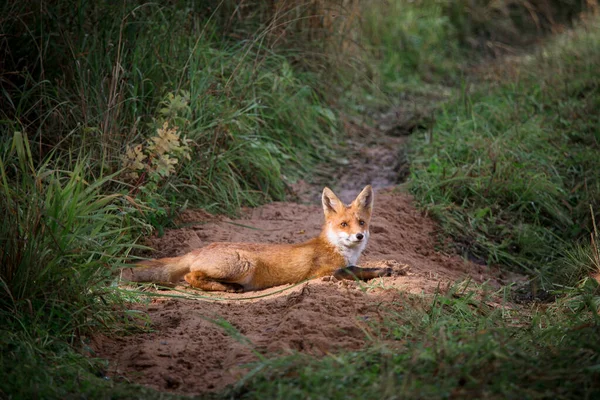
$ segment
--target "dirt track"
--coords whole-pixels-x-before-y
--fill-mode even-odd
[[[344,179],[345,185],[338,186],[340,197],[347,202],[362,188],[363,180],[376,182],[375,204],[369,244],[360,262],[362,266],[389,265],[396,271],[395,276],[374,280],[367,283],[337,282],[324,278],[293,286],[277,287],[262,291],[239,294],[212,293],[214,300],[154,299],[150,305],[135,307],[148,313],[155,332],[118,338],[95,337],[93,346],[97,355],[110,361],[106,375],[113,379],[125,378],[158,389],[192,394],[219,389],[236,381],[246,371],[244,364],[258,359],[253,350],[268,357],[291,351],[297,351],[320,355],[341,349],[356,349],[365,345],[369,322],[380,319],[382,314],[401,307],[394,299],[399,292],[432,293],[439,287],[469,276],[478,283],[488,279],[493,283],[498,280],[486,267],[470,263],[457,256],[446,255],[436,251],[436,225],[414,207],[410,194],[380,188],[392,184],[401,139],[382,136],[382,140],[370,143],[356,150],[352,164],[365,167],[359,180]],[[305,185],[300,196],[315,204],[274,203],[250,210],[239,220],[211,216],[201,211],[188,211],[180,218],[183,228],[167,231],[163,238],[149,238],[149,244],[156,249],[155,257],[179,255],[216,241],[288,243],[300,242],[318,234],[323,219],[321,206],[314,201],[317,191],[314,186]],[[235,339],[223,329],[223,319],[250,341]]]

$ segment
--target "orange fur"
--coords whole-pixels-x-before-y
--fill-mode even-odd
[[[123,277],[128,280],[140,282],[146,281],[163,283],[179,281],[183,276],[190,285],[200,289],[226,291],[255,290],[283,284],[294,283],[307,279],[334,274],[342,278],[355,277],[366,279],[389,274],[389,271],[359,269],[353,265],[366,245],[373,202],[373,191],[368,185],[350,205],[344,205],[330,189],[325,188],[323,192],[323,205],[325,217],[325,223],[319,236],[301,244],[218,243],[214,243],[181,256],[140,262],[140,267],[124,270]]]

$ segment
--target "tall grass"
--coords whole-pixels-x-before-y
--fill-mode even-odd
[[[561,0],[539,1],[506,0],[500,1],[478,0],[464,0],[445,2],[422,0],[397,0],[393,1],[364,2],[361,6],[360,44],[369,56],[361,60],[371,67],[359,70],[362,74],[354,79],[367,80],[375,84],[366,95],[373,95],[373,90],[383,92],[388,101],[397,97],[399,92],[434,93],[440,91],[440,87],[459,87],[464,78],[464,67],[508,54],[518,53],[524,46],[529,46],[548,33],[564,30],[584,9],[594,9],[594,2]]]
[[[327,160],[331,153],[331,146],[337,138],[337,117],[318,97],[311,84],[310,75],[298,75],[285,58],[272,53],[267,49],[249,49],[245,46],[233,45],[223,49],[198,48],[191,54],[189,72],[185,78],[190,91],[190,113],[185,117],[189,123],[184,130],[197,147],[196,155],[181,173],[184,185],[174,184],[183,196],[198,203],[210,205],[223,202],[219,207],[234,210],[243,204],[253,204],[271,198],[283,198],[285,176],[291,179],[309,171],[314,162]]]
[[[338,118],[319,95],[314,74],[294,69],[286,56],[274,52],[264,41],[274,33],[273,25],[259,26],[239,42],[222,33],[221,4],[208,14],[213,7],[176,5],[161,7],[154,3],[77,2],[74,8],[66,2],[56,2],[37,8],[27,2],[5,4],[3,11],[11,19],[2,25],[7,38],[4,42],[8,68],[15,69],[2,77],[4,89],[2,100],[5,135],[14,127],[27,133],[36,145],[31,147],[37,163],[51,151],[62,157],[81,152],[89,157],[90,165],[99,175],[115,173],[121,166],[119,161],[127,146],[142,142],[153,134],[157,126],[165,117],[161,112],[168,97],[185,98],[185,107],[179,107],[178,124],[180,133],[193,141],[192,162],[187,164],[181,174],[174,174],[157,189],[156,200],[173,198],[217,211],[233,212],[243,204],[255,204],[270,199],[281,199],[284,195],[284,178],[293,179],[310,170],[314,162],[327,158],[330,145],[337,135]]]
[[[417,5],[407,1],[384,2],[376,7],[365,7],[362,24],[364,34],[363,40],[377,60],[378,84],[387,94],[392,95],[402,90],[411,89],[416,90],[415,86],[431,83],[439,83],[441,79],[448,81],[455,77],[457,66],[464,58],[465,53],[457,39],[457,27],[453,25],[445,10],[445,6],[439,2],[421,2]]]
[[[102,194],[103,188],[109,184],[111,176],[89,181],[86,174],[87,159],[72,160],[72,171],[67,171],[53,167],[49,162],[35,166],[27,138],[20,132],[15,132],[11,142],[2,143],[0,158],[0,269],[0,373],[4,378],[0,384],[0,392],[5,396],[46,396],[51,394],[52,380],[56,379],[63,384],[79,372],[87,374],[94,362],[88,361],[70,347],[82,348],[85,337],[91,331],[116,329],[129,319],[118,307],[123,301],[108,288],[114,274],[114,266],[122,262],[134,245],[136,235],[144,228],[133,205],[127,202],[123,196]],[[58,387],[56,393],[64,393],[65,388]]]
[[[388,97],[408,84],[414,89],[426,83],[457,81],[459,62],[465,61],[465,39],[479,35],[483,25],[490,28],[509,20],[513,31],[533,20],[555,19],[561,0],[527,9],[521,2],[458,2],[452,6],[426,1],[361,2],[357,0],[326,0],[314,2],[212,2],[183,2],[163,6],[145,2],[54,2],[39,4],[29,1],[3,3],[0,47],[3,54],[1,133],[9,136],[14,128],[24,132],[37,144],[31,148],[38,163],[51,151],[67,160],[69,154],[86,154],[98,175],[115,173],[122,166],[119,161],[127,146],[143,142],[154,134],[165,98],[188,93],[186,115],[180,115],[179,132],[194,141],[192,163],[186,163],[156,189],[152,199],[159,209],[189,202],[216,211],[234,212],[239,206],[284,197],[284,180],[307,174],[315,163],[327,160],[341,124],[330,105],[348,97],[355,108],[368,101],[355,97],[366,89],[381,97],[379,86]],[[503,12],[514,4],[521,12]],[[143,180],[130,189],[136,194]],[[523,15],[520,25],[513,21]]]
[[[600,140],[597,128],[598,120],[592,110],[598,107],[600,51],[596,37],[599,33],[593,23],[544,47],[533,60],[517,64],[505,63],[505,69],[512,69],[518,80],[513,82],[502,82],[492,90],[495,83],[491,82],[472,93],[465,90],[461,98],[447,105],[439,114],[432,132],[413,141],[416,151],[413,158],[412,188],[418,198],[443,224],[469,256],[491,263],[517,266],[530,272],[540,271],[559,257],[565,246],[587,235],[591,228],[590,204],[597,211],[600,198],[598,147]]]
[[[35,168],[28,140],[20,132],[15,132],[11,146],[4,149],[0,163],[2,215],[3,222],[1,229],[2,250],[0,267],[2,288],[0,300],[1,309],[6,311],[43,309],[47,307],[68,307],[72,304],[81,304],[88,295],[88,291],[111,276],[111,265],[118,264],[132,246],[134,230],[140,228],[133,206],[117,195],[103,195],[100,190],[110,181],[110,176],[87,182],[85,176],[86,160],[73,160],[73,171],[66,171],[52,168],[47,162]]]

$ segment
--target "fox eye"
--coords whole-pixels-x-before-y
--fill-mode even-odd
[[[364,224],[365,226],[365,221],[363,220],[359,220],[359,225],[363,226]]]
[[[346,222],[342,222],[340,225],[343,227],[347,227],[348,225],[348,223]]]

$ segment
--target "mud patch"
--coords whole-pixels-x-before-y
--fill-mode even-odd
[[[414,208],[410,195],[387,190],[376,192],[374,213],[371,223],[371,238],[360,264],[365,267],[386,266],[393,268],[394,276],[376,279],[369,282],[336,281],[329,277],[304,283],[239,294],[209,293],[213,300],[189,300],[155,299],[148,307],[136,306],[138,310],[148,313],[154,332],[140,335],[116,338],[96,338],[94,347],[97,355],[111,361],[107,374],[111,379],[120,377],[161,390],[196,393],[219,389],[234,382],[247,372],[245,364],[262,357],[297,351],[319,356],[343,349],[348,350],[357,349],[365,345],[370,323],[381,319],[384,314],[400,306],[393,298],[402,292],[417,293],[433,293],[436,289],[468,276],[478,282],[489,280],[494,284],[500,281],[485,267],[436,251],[436,225]],[[176,256],[216,241],[290,243],[301,242],[319,233],[323,219],[321,207],[286,203],[272,203],[259,208],[248,210],[243,218],[234,220],[190,212],[182,215],[187,227],[169,231],[161,238],[150,238],[148,244],[159,250],[155,256]]]

